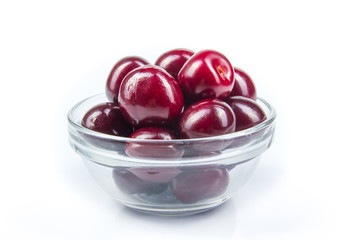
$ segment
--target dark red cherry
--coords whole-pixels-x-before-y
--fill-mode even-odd
[[[141,139],[149,139],[166,140],[170,140],[177,139],[172,131],[165,128],[157,127],[145,127],[140,129],[139,129],[132,133],[130,137],[130,138]]]
[[[178,175],[171,183],[171,188],[173,192],[177,199],[184,203],[193,203],[202,200],[213,198],[219,196],[225,192],[229,183],[229,175],[227,169],[214,169],[212,168],[208,170],[204,169],[197,171],[190,171],[184,172]]]
[[[116,185],[119,189],[121,191],[128,194],[139,194],[143,193],[148,195],[155,194],[159,194],[161,193],[167,189],[167,184],[160,184],[148,182],[143,180],[139,178],[134,174],[122,168],[114,168],[112,174],[114,180]]]
[[[234,67],[235,77],[235,83],[232,91],[229,96],[241,96],[249,98],[256,100],[257,95],[256,94],[256,89],[254,83],[248,74],[246,73],[242,70],[238,68]]]
[[[129,72],[138,67],[149,64],[146,60],[139,57],[134,56],[130,56],[122,59],[117,62],[112,69],[108,77],[105,89],[106,95],[109,100],[115,103],[119,102],[118,101],[118,97],[119,89],[121,83],[123,79]]]
[[[233,89],[234,83],[234,70],[228,59],[221,53],[211,50],[203,50],[193,55],[184,65],[181,69],[178,75],[177,80],[183,92],[185,98],[187,98],[193,102],[198,100],[210,98],[216,98],[223,99],[227,97]]]
[[[125,147],[125,150],[128,155],[133,157],[151,159],[151,158],[168,160],[169,159],[177,159],[181,158],[184,150],[177,148],[174,144],[166,142],[142,142],[128,142]],[[128,170],[133,173],[142,180],[150,182],[159,183],[163,183],[171,181],[175,177],[181,172],[178,168],[174,167],[135,167]],[[145,127],[135,131],[130,137],[130,138],[142,140],[146,139],[163,140],[171,140],[176,138],[172,131],[164,128],[154,127]]]
[[[206,99],[198,102],[192,105],[185,110],[182,115],[179,122],[179,132],[181,137],[186,139],[191,138],[200,138],[216,136],[234,132],[235,130],[235,116],[233,111],[228,104],[221,100],[217,99]]]
[[[179,149],[172,143],[162,141],[160,142],[153,141],[151,142],[134,141],[130,141],[126,143],[125,150],[128,155],[132,157],[139,158],[149,158],[164,159],[168,159],[181,158],[183,150]],[[172,140],[176,138],[173,132],[167,129],[158,127],[145,127],[137,130],[130,135],[130,138],[135,139],[143,140],[147,139],[162,140]]]
[[[266,115],[260,106],[253,100],[249,98],[237,96],[231,96],[233,97],[229,97],[225,100],[233,110],[235,114],[236,118],[236,131],[240,131],[254,126],[266,120]]]
[[[185,49],[174,49],[163,54],[156,60],[155,65],[162,67],[176,79],[178,74],[178,73],[184,64],[194,53],[193,51]]]
[[[183,95],[178,84],[174,78],[162,68],[154,65],[148,65],[135,69],[125,76],[120,86],[118,102],[124,119],[133,126],[137,127],[150,126],[163,126],[170,123],[173,120],[182,112],[184,105]]]
[[[127,137],[132,133],[133,129],[123,118],[119,107],[113,103],[107,103],[99,104],[90,109],[85,115],[82,120],[82,126],[95,131],[103,133],[108,134]]]
[[[135,168],[130,168],[129,171],[130,171],[142,180],[153,183],[165,183],[169,182],[175,178],[181,172],[178,168],[174,167],[139,167]]]

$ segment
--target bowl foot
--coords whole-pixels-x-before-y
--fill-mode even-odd
[[[159,207],[134,204],[121,202],[121,203],[127,207],[140,212],[153,215],[168,216],[182,216],[191,215],[203,212],[208,211],[217,207],[222,204],[228,200],[228,198],[221,198],[223,199],[219,199],[215,202],[208,203],[202,204],[194,204],[187,206],[181,205],[183,206],[163,206]]]

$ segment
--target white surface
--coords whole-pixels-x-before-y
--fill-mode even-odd
[[[278,1],[183,1],[176,3],[169,1],[104,1],[100,2],[88,1],[0,1],[0,83],[1,125],[0,210],[0,239],[125,239],[211,239],[360,239],[358,229],[360,212],[359,181],[359,104],[360,56],[359,16],[357,1]],[[103,91],[107,75],[115,61],[126,55],[140,55],[152,62],[164,51],[183,46],[197,51],[210,47],[224,53],[234,64],[246,70],[257,84],[258,95],[266,99],[276,107],[278,114],[276,138],[272,148],[264,154],[263,160],[248,185],[236,196],[222,207],[204,214],[179,218],[160,218],[133,212],[114,202],[93,180],[76,154],[70,148],[67,141],[66,116],[67,110],[78,101],[86,97]]]

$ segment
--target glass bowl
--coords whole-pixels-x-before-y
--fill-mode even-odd
[[[126,206],[147,213],[166,215],[183,215],[197,213],[211,209],[223,203],[232,197],[237,190],[246,183],[254,171],[262,154],[270,147],[275,127],[276,112],[274,108],[263,99],[258,98],[257,102],[266,113],[267,119],[258,125],[245,130],[229,134],[213,137],[193,139],[163,140],[140,140],[109,135],[93,131],[81,126],[81,121],[86,112],[93,106],[107,101],[105,94],[99,94],[86,99],[76,104],[68,113],[68,129],[70,146],[83,158],[85,164],[97,182],[114,198]]]

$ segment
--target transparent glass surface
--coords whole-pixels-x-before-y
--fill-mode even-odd
[[[246,130],[220,136],[195,139],[161,140],[139,140],[109,135],[89,130],[80,125],[82,118],[91,107],[107,101],[105,94],[100,94],[84,100],[75,105],[68,113],[68,129],[70,145],[83,159],[88,169],[99,184],[114,198],[127,206],[140,211],[156,214],[169,215],[180,215],[196,213],[210,209],[219,205],[227,200],[242,186],[247,182],[255,169],[262,154],[270,147],[275,127],[276,114],[274,108],[263,99],[258,98],[257,101],[267,115],[267,119],[260,124]]]

